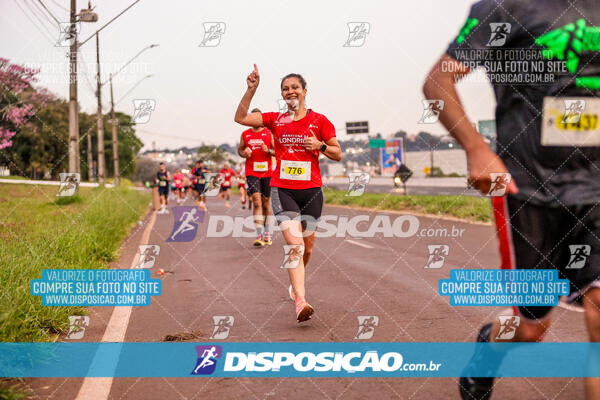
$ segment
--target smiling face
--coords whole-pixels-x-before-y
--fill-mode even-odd
[[[304,107],[304,102],[307,90],[303,87],[301,82],[299,78],[295,77],[288,77],[282,81],[281,87],[281,91],[282,97],[286,102],[290,110],[297,110]]]

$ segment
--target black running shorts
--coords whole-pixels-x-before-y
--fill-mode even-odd
[[[500,245],[502,268],[525,269],[558,269],[560,279],[568,279],[570,283],[570,294],[565,301],[581,303],[582,294],[591,287],[600,287],[600,207],[592,204],[566,207],[548,207],[536,205],[508,196],[506,197],[493,197],[492,201]],[[553,307],[527,307],[519,306],[518,311],[522,317],[532,320],[542,319],[547,316]]]
[[[323,193],[321,187],[310,188],[306,189],[292,189],[273,187],[271,189],[271,201],[273,213],[276,217],[279,223],[285,220],[292,219],[301,219],[303,230],[316,231],[318,220],[321,216],[324,200]]]
[[[254,176],[246,176],[247,184],[247,190],[249,197],[255,193],[260,192],[263,197],[267,198],[271,196],[270,177],[265,177],[261,178]]]

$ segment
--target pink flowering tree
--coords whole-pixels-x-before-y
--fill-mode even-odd
[[[36,80],[36,74],[40,71],[26,68],[20,65],[10,63],[8,59],[0,58],[0,150],[12,146],[12,138],[21,127],[26,124],[39,108],[43,107],[47,101],[54,97],[45,89],[39,90],[35,90],[32,85]]]

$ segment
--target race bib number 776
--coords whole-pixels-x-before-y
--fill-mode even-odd
[[[281,163],[280,174],[280,178],[283,179],[296,180],[309,181],[311,178],[311,163],[303,161],[296,161],[282,160]]]

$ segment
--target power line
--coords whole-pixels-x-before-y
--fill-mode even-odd
[[[49,40],[52,45],[55,45],[56,43],[51,37],[49,38],[47,34],[42,31],[38,25],[33,21],[29,15],[21,6],[18,1],[19,0],[13,0],[19,8],[27,18],[36,28],[45,39]]]
[[[49,22],[51,26],[55,24],[54,23],[35,1],[33,1],[33,8],[29,2],[25,2],[26,6],[34,13],[39,17],[43,18],[45,22]],[[45,23],[44,26],[46,26]]]
[[[46,6],[41,0],[38,0],[38,1],[41,5],[47,12],[55,21],[58,24],[56,25],[60,25],[60,23],[59,21]]]

